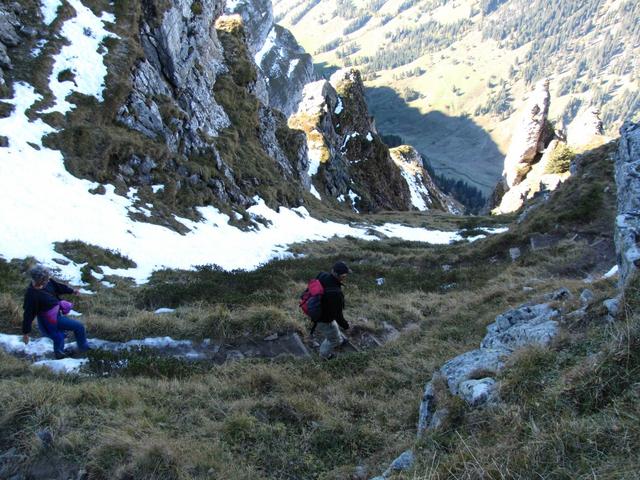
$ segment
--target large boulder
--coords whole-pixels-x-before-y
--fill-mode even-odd
[[[526,105],[519,124],[513,138],[509,149],[504,161],[503,177],[507,187],[511,188],[521,182],[530,169],[531,164],[544,147],[541,143],[549,110],[550,103],[549,80],[545,79],[537,83]]]
[[[640,210],[640,124],[628,122],[622,126],[618,150],[615,156],[615,175],[617,187],[617,212],[615,238],[619,269],[619,285],[624,288],[636,272],[640,263],[640,218],[638,214]]]

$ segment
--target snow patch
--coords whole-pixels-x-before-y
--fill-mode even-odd
[[[348,143],[351,139],[355,138],[360,135],[359,134],[358,132],[354,132],[351,134],[346,136],[343,143],[341,150],[343,153]]]
[[[54,243],[69,240],[79,240],[105,249],[116,250],[136,263],[138,267],[129,269],[114,269],[102,266],[103,275],[131,277],[139,283],[145,282],[153,271],[164,268],[187,269],[206,264],[216,264],[225,269],[254,269],[272,259],[291,256],[287,245],[307,241],[323,241],[333,237],[351,236],[367,240],[376,240],[377,236],[369,234],[369,225],[351,225],[314,219],[305,208],[280,208],[278,212],[271,209],[260,199],[246,211],[252,216],[265,219],[268,226],[258,223],[253,231],[243,231],[229,224],[230,217],[211,206],[197,208],[203,220],[198,222],[177,217],[190,231],[183,235],[162,226],[132,220],[128,215],[137,200],[137,190],[131,188],[126,197],[116,195],[114,185],[104,185],[105,195],[94,195],[88,192],[100,184],[74,177],[65,170],[62,153],[42,147],[41,137],[54,130],[39,119],[30,122],[24,112],[40,98],[29,84],[15,83],[15,98],[7,101],[16,107],[9,118],[0,119],[0,129],[8,138],[9,146],[0,150],[0,224],[12,227],[0,229],[0,252],[6,260],[33,257],[50,265],[58,276],[73,284],[82,285],[80,270],[82,266],[72,262],[62,266],[51,261],[60,255],[54,251]],[[399,227],[395,231],[389,226],[383,233],[404,238],[430,242],[433,237],[441,244],[441,235],[450,240],[460,239],[455,232],[431,232],[424,228]],[[64,201],[65,209],[42,209],[53,199]]]
[[[296,67],[299,63],[300,60],[298,59],[294,59],[290,62],[287,76],[290,77],[291,77]]]
[[[371,133],[372,132],[368,132],[366,138],[369,142],[373,141],[373,137]]]
[[[263,46],[259,52],[255,56],[255,60],[256,64],[260,66],[265,55],[275,47],[276,33],[275,29],[273,27],[267,37]]]
[[[343,105],[342,98],[338,96],[338,101],[336,107],[334,111],[335,114],[338,115],[344,110]]]
[[[43,113],[58,112],[65,113],[73,109],[73,105],[66,100],[67,96],[74,91],[103,100],[104,81],[107,71],[103,58],[106,49],[102,46],[102,54],[98,51],[105,37],[118,37],[105,29],[105,22],[114,23],[115,19],[114,14],[104,13],[99,18],[78,0],[68,0],[78,16],[64,22],[61,33],[71,44],[63,46],[59,54],[54,57],[54,65],[49,82],[49,86],[55,97],[55,105]],[[69,71],[73,73],[74,77],[73,81],[62,81],[58,80],[59,73]]]
[[[319,200],[321,200],[321,197],[319,193],[313,184],[311,184],[310,189],[310,193]]]
[[[165,186],[160,184],[158,185],[154,185],[151,187],[154,194],[156,194],[162,191],[164,191]]]
[[[619,267],[616,263],[607,273],[604,274],[603,278],[610,278],[614,276],[618,273]]]
[[[57,17],[57,11],[62,2],[61,0],[43,0],[41,4],[41,12],[43,16],[44,22],[46,25],[50,25]]]
[[[156,314],[164,314],[171,313],[175,312],[175,309],[169,308],[159,308],[153,312]]]
[[[401,174],[407,183],[410,193],[411,199],[411,203],[418,211],[425,211],[429,209],[425,199],[429,199],[430,197],[428,190],[422,180],[422,176],[419,174],[414,174],[400,167]]]
[[[33,367],[45,367],[57,374],[78,374],[84,364],[88,363],[88,359],[84,358],[79,359],[69,358],[65,358],[60,360],[42,360],[34,363]]]

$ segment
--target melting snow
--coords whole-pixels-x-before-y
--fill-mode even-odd
[[[37,361],[32,365],[46,367],[57,373],[77,373],[88,360],[68,358],[57,360],[49,359],[53,354],[53,342],[48,338],[32,338],[26,346],[22,341],[22,336],[4,334],[0,333],[0,348],[10,354],[25,356]],[[137,340],[132,340],[124,343],[107,341],[90,337],[89,342],[92,347],[104,350],[115,351],[127,350],[133,348],[143,347],[155,349],[179,349],[181,355],[191,358],[203,357],[201,353],[195,350],[193,342],[188,340],[175,340],[170,337],[156,337]],[[66,344],[72,350],[77,348],[76,342]]]
[[[154,185],[151,187],[154,194],[156,194],[159,192],[164,190],[164,185]]]
[[[37,367],[44,367],[49,369],[58,374],[67,373],[65,374],[78,373],[84,364],[88,363],[88,359],[84,358],[77,359],[71,358],[66,358],[59,360],[43,360],[35,362],[33,365]]]
[[[0,131],[9,138],[9,146],[0,150],[0,224],[12,227],[0,229],[0,254],[7,260],[32,256],[45,263],[60,256],[52,249],[55,242],[78,240],[107,249],[119,251],[137,264],[135,269],[113,269],[102,266],[103,275],[120,275],[134,278],[139,283],[145,282],[154,270],[165,268],[187,269],[204,264],[216,264],[225,269],[254,269],[274,258],[290,257],[287,246],[297,242],[326,240],[334,236],[352,236],[368,240],[377,240],[377,236],[367,233],[370,228],[392,236],[434,243],[444,243],[460,239],[455,232],[441,232],[424,229],[389,225],[383,227],[357,226],[313,219],[305,208],[280,208],[278,212],[270,210],[260,198],[248,211],[251,216],[265,218],[269,227],[258,223],[253,231],[243,231],[228,224],[230,218],[213,207],[199,207],[198,211],[203,218],[200,222],[174,217],[191,231],[183,235],[158,225],[133,221],[128,215],[131,210],[136,211],[137,191],[132,188],[125,197],[116,195],[114,185],[105,185],[105,195],[95,195],[88,192],[100,184],[74,177],[65,170],[62,153],[42,147],[42,136],[55,130],[40,119],[30,121],[24,113],[40,97],[29,84],[15,83],[15,98],[6,101],[16,107],[9,118],[0,119]],[[70,262],[66,265],[50,264],[69,282],[81,285],[80,270],[83,265]],[[64,209],[47,209],[52,201],[64,202]],[[347,138],[358,136],[357,131]]]
[[[321,200],[321,197],[319,193],[313,184],[311,184],[310,189],[310,193],[319,200]]]
[[[335,114],[338,115],[343,111],[343,103],[341,97],[338,97],[338,101],[335,110]]]
[[[300,60],[299,59],[295,59],[290,62],[290,63],[287,76],[290,78],[293,73]]]
[[[276,36],[276,32],[274,28],[272,28],[268,35],[262,48],[255,56],[255,60],[256,64],[260,66],[264,57],[270,50],[274,48],[275,44]]]
[[[344,140],[343,144],[341,148],[341,151],[344,151],[346,146],[351,139],[356,137],[360,135],[359,134],[358,132],[354,132],[351,134],[346,136]]]
[[[61,0],[42,0],[41,8],[41,12],[43,16],[45,24],[50,25],[54,21],[57,16],[57,11],[62,2]]]
[[[368,132],[366,138],[369,142],[373,141],[373,138],[371,132]]]
[[[424,198],[431,198],[428,191],[422,180],[422,176],[418,174],[414,175],[410,172],[401,168],[401,173],[408,185],[410,192],[412,205],[419,211],[424,211],[428,210],[428,206]]]
[[[99,18],[78,0],[67,0],[76,12],[77,16],[65,22],[60,34],[68,40],[71,44],[63,46],[61,52],[54,57],[54,64],[50,79],[49,86],[55,97],[55,105],[49,109],[45,113],[57,111],[64,114],[72,109],[73,105],[66,101],[66,97],[73,91],[96,97],[101,102],[104,85],[104,79],[107,73],[107,69],[103,61],[103,53],[97,52],[103,39],[115,35],[107,31],[104,26],[105,22],[115,23],[115,18],[112,14],[104,13]],[[58,75],[67,70],[71,71],[74,75],[73,81],[58,81]]]
[[[162,314],[171,313],[175,312],[175,309],[167,308],[160,308],[154,311],[155,314]]]
[[[616,264],[606,273],[604,274],[603,278],[610,278],[614,276],[618,273],[618,269],[619,269],[618,265]]]

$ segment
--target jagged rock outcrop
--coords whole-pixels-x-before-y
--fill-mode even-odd
[[[306,149],[302,134],[289,130],[284,116],[266,105],[265,89],[249,48],[240,16],[223,16],[224,0],[206,0],[194,9],[191,0],[176,0],[162,13],[142,15],[140,26],[140,38],[144,54],[132,75],[132,90],[118,114],[118,120],[129,128],[165,145],[180,161],[167,167],[175,168],[179,178],[183,177],[205,202],[211,196],[217,203],[238,205],[245,208],[253,203],[252,197],[257,194],[285,204],[300,203],[301,197],[295,185],[308,185]],[[265,194],[260,188],[280,184],[276,192]],[[188,167],[188,160],[195,157],[199,165],[206,163],[205,167]],[[121,168],[120,173],[127,184],[134,178]],[[144,8],[153,9],[152,3],[143,2]],[[147,177],[153,177],[153,173],[146,172]],[[268,181],[260,176],[269,175]]]
[[[118,119],[130,128],[141,132],[146,136],[163,140],[172,151],[186,154],[201,153],[212,150],[211,142],[206,139],[218,136],[221,130],[230,125],[230,120],[214,97],[214,86],[219,74],[226,72],[223,47],[212,25],[222,13],[224,5],[223,0],[204,0],[200,14],[193,13],[190,0],[177,0],[162,15],[161,21],[156,24],[151,14],[143,16],[140,27],[140,38],[145,57],[138,65],[132,80],[133,88],[127,100],[118,113]],[[150,10],[154,5],[142,2]]]
[[[490,205],[492,213],[497,214],[512,213],[521,208],[526,200],[541,192],[555,190],[559,184],[570,176],[568,165],[564,168],[559,168],[556,161],[558,156],[564,153],[565,143],[549,129],[547,119],[550,104],[549,81],[544,80],[537,83],[526,106],[520,123],[515,133],[504,161],[503,177],[494,190]]]
[[[507,187],[511,188],[521,182],[528,172],[537,155],[545,148],[542,143],[544,131],[550,104],[549,80],[545,79],[537,83],[527,103],[516,131],[504,161],[503,179]]]
[[[568,164],[563,167],[559,167],[557,160],[559,156],[566,155],[571,156],[570,152],[567,148],[565,143],[556,138],[548,145],[539,161],[533,165],[523,181],[509,189],[503,192],[500,196],[496,194],[494,199],[498,200],[497,206],[492,211],[493,214],[501,214],[514,212],[521,208],[526,200],[531,199],[537,195],[555,190],[559,184],[567,180],[571,175]]]
[[[594,141],[594,137],[602,136],[604,133],[603,123],[599,116],[600,112],[598,108],[591,106],[580,111],[576,117],[567,128],[567,143],[572,146],[584,146]]]
[[[615,239],[619,270],[619,285],[623,289],[636,274],[640,263],[640,124],[628,122],[623,125],[620,131],[621,135],[618,150],[615,156],[615,175],[617,187],[617,211],[615,235]]]
[[[241,16],[244,24],[247,36],[247,41],[250,53],[254,55],[260,51],[274,25],[273,5],[271,0],[231,0],[226,2],[225,13],[229,15],[236,14]]]
[[[408,145],[404,145],[397,147],[390,149],[391,157],[400,170],[403,177],[407,183],[410,191],[412,208],[422,211],[433,209],[445,211],[454,214],[462,214],[464,208],[456,200],[445,194],[436,186],[431,177],[424,167],[422,158],[418,151],[414,148]]]
[[[304,51],[290,31],[274,23],[273,8],[271,0],[240,0],[236,2],[229,2],[226,9],[227,13],[240,15],[245,23],[250,51],[262,73],[259,83],[264,86],[264,103],[279,110],[288,116],[295,112],[302,97],[302,92],[305,85],[314,79],[313,62],[311,56]]]
[[[479,349],[466,352],[446,362],[433,376],[432,380],[426,384],[420,408],[418,427],[419,436],[427,429],[437,427],[445,413],[439,410],[437,385],[442,384],[453,395],[457,395],[473,406],[477,406],[498,400],[498,383],[493,377],[504,368],[506,360],[516,349],[529,345],[549,345],[560,329],[557,320],[559,312],[546,303],[540,304],[525,304],[497,316],[494,322],[487,327],[487,333],[482,341]],[[549,298],[555,298],[557,292]]]
[[[310,167],[309,174],[314,180],[314,185],[321,193],[350,204],[356,211],[376,211],[382,209],[405,210],[415,208],[408,182],[402,173],[411,171],[411,179],[415,179],[418,172],[422,177],[420,184],[427,188],[427,176],[422,174],[417,163],[420,155],[412,149],[404,156],[397,152],[398,162],[407,164],[405,169],[401,169],[396,165],[388,148],[379,137],[365,101],[364,88],[359,72],[354,69],[344,69],[333,74],[329,81],[322,80],[306,85],[297,113],[289,118],[289,126],[305,131],[309,148]],[[433,186],[432,195],[415,197],[416,202],[423,201],[425,206],[452,212],[457,211],[455,203],[440,192]]]
[[[0,5],[0,89],[6,85],[4,74],[4,70],[11,70],[13,67],[9,54],[9,49],[16,46],[21,43],[21,38],[19,34],[23,29],[16,13],[21,12],[22,8],[19,3],[14,3],[10,5]]]

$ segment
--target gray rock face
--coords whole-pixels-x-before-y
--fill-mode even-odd
[[[609,315],[616,318],[620,311],[620,299],[618,298],[614,298],[612,299],[608,299],[603,302],[604,307],[607,309]]]
[[[552,319],[558,316],[558,312],[546,304],[530,306],[524,306],[507,312],[496,317],[496,321],[487,327],[488,332],[481,344],[481,348],[503,349],[511,351],[523,346],[533,344],[548,345],[553,337],[558,333],[558,323]]]
[[[210,152],[214,149],[210,139],[218,135],[221,129],[229,125],[230,121],[223,109],[215,100],[213,90],[217,75],[225,71],[223,49],[213,27],[214,21],[222,12],[224,2],[220,0],[204,0],[200,14],[192,11],[190,0],[176,0],[164,14],[158,27],[145,20],[141,23],[140,36],[145,56],[132,76],[133,89],[127,101],[118,113],[118,119],[127,126],[150,137],[163,140],[173,152],[186,154]]]
[[[233,0],[227,2],[225,9],[225,14],[237,14],[241,16],[247,33],[247,41],[251,54],[254,55],[260,51],[274,25],[273,5],[271,0]]]
[[[615,157],[615,175],[617,187],[617,213],[615,235],[616,250],[618,259],[619,271],[619,285],[623,289],[636,274],[640,261],[640,247],[638,243],[640,238],[640,124],[626,122],[620,130],[621,136],[617,153]]]
[[[16,15],[8,6],[0,5],[0,87],[6,84],[3,69],[8,70],[12,69],[13,67],[9,54],[9,49],[18,45],[22,41],[18,33],[21,30],[22,26]]]
[[[482,379],[465,381],[460,383],[459,388],[459,394],[469,405],[476,406],[488,403],[498,395],[496,391],[497,383],[493,378],[488,377]]]
[[[371,480],[384,480],[388,478],[395,473],[403,471],[409,470],[414,467],[415,461],[415,456],[412,450],[406,450],[392,462],[386,471],[380,476],[373,477]]]
[[[12,47],[17,46],[20,42],[20,37],[18,33],[20,29],[21,25],[14,13],[4,8],[0,8],[0,42],[7,46]]]
[[[411,208],[411,198],[409,188],[399,169],[392,159],[388,149],[380,139],[366,105],[362,80],[357,70],[345,69],[334,74],[328,82],[323,80],[306,85],[297,112],[288,119],[290,126],[305,131],[309,148],[310,167],[309,172],[319,192],[346,204],[356,211],[376,211],[381,209],[404,210]]]
[[[273,9],[271,0],[241,0],[229,2],[226,9],[227,13],[240,15],[245,25],[249,49],[262,73],[258,82],[264,90],[258,97],[267,105],[277,109],[289,116],[295,112],[302,97],[302,92],[305,85],[314,80],[313,62],[311,56],[304,51],[289,30],[274,24]]]
[[[409,188],[411,197],[411,206],[416,209],[422,211],[434,209],[443,211],[454,214],[462,214],[464,208],[456,200],[442,192],[436,185],[424,167],[421,155],[415,148],[407,145],[402,146],[390,149],[391,158],[398,167]]]
[[[443,365],[440,370],[440,374],[445,378],[448,386],[452,394],[457,395],[460,393],[460,387],[461,383],[470,379],[471,374],[478,371],[486,371],[497,372],[504,367],[504,361],[510,352],[502,348],[496,348],[484,347],[482,348],[466,352],[450,360]]]
[[[504,162],[504,169],[503,174],[507,187],[510,188],[519,183],[525,177],[531,163],[544,146],[540,145],[541,140],[550,105],[549,80],[545,79],[537,83],[526,106],[521,120],[515,134]]]
[[[548,345],[558,332],[558,323],[554,320],[560,313],[546,304],[529,305],[525,304],[497,316],[494,322],[487,327],[487,333],[478,349],[466,352],[446,362],[434,375],[431,381],[426,384],[420,408],[417,430],[419,437],[427,429],[435,428],[443,420],[437,418],[439,410],[444,417],[447,414],[438,407],[438,396],[434,386],[440,376],[444,379],[451,394],[459,396],[472,406],[479,406],[498,401],[498,384],[492,376],[504,368],[506,359],[518,348],[530,345]]]
[[[583,306],[587,306],[594,302],[595,297],[594,293],[590,290],[588,289],[584,289],[581,293],[580,297],[580,301]]]
[[[306,84],[313,81],[315,77],[312,58],[297,42],[291,32],[278,25],[274,25],[263,46],[256,54],[255,59],[261,70],[266,80],[269,97],[269,105],[281,111],[287,116],[293,114],[302,98],[302,92]]]

